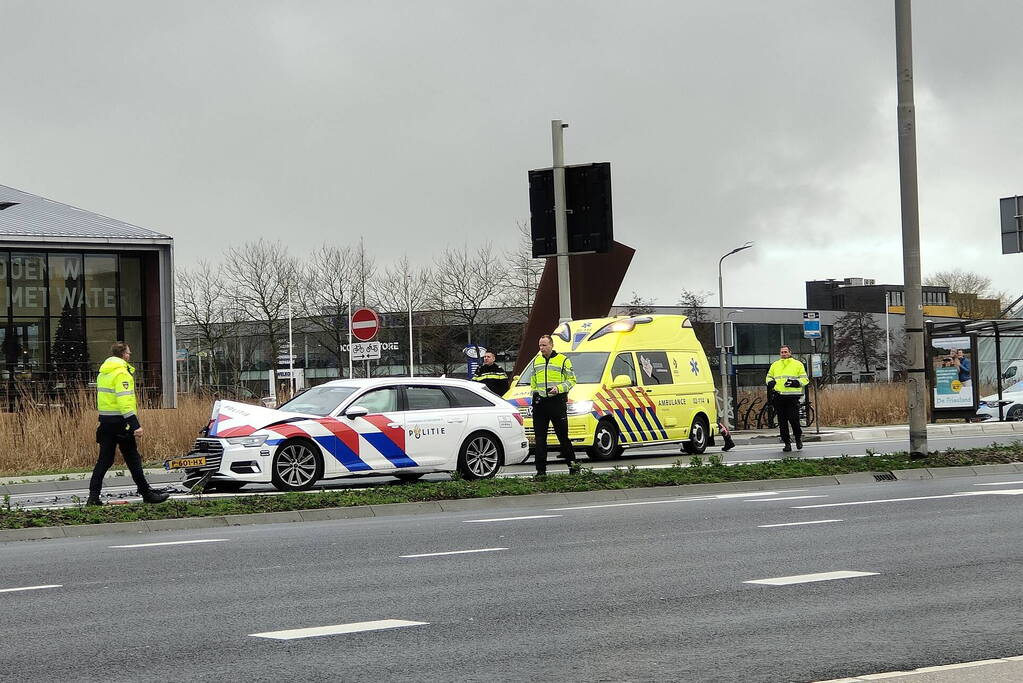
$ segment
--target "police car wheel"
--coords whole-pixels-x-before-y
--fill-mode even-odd
[[[468,437],[461,447],[458,460],[457,469],[463,478],[473,480],[491,478],[495,476],[504,460],[500,442],[493,435],[482,432],[476,432]]]
[[[602,420],[595,429],[593,446],[587,449],[588,456],[591,460],[604,461],[619,458],[623,450],[620,444],[619,432],[616,425],[611,420]]]
[[[308,490],[323,476],[323,463],[318,449],[305,440],[294,439],[283,442],[275,454],[271,468],[273,486],[279,490],[288,491]]]
[[[689,440],[682,444],[682,448],[687,454],[698,455],[704,453],[708,445],[709,437],[709,433],[706,420],[703,416],[697,416],[694,420],[691,428]]]
[[[1012,407],[1005,415],[1005,421],[1023,421],[1023,405],[1018,405]]]

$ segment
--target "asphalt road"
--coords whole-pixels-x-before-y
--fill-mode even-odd
[[[0,588],[0,679],[23,681],[81,680],[312,681],[505,680],[584,681],[657,680],[730,681],[810,681],[1023,654],[1020,594],[1023,477],[1005,475],[642,501],[491,512],[453,513],[13,543],[4,544]],[[834,572],[855,572],[850,577],[773,586],[749,581]],[[330,627],[370,630],[292,639],[292,630]]]
[[[808,442],[802,451],[794,451],[791,455],[804,458],[819,458],[846,455],[864,455],[869,451],[876,453],[908,451],[908,439],[894,439],[885,441],[844,441]],[[686,466],[691,456],[680,452],[677,447],[651,447],[626,450],[623,457],[615,461],[591,462],[580,453],[584,465],[599,470],[609,470],[615,467],[669,467],[679,459]],[[78,504],[88,496],[88,482],[83,480],[81,490],[57,490],[11,495],[11,503],[25,508],[64,507]],[[722,453],[720,447],[709,448],[703,457],[716,454],[725,462],[733,464],[776,460],[788,454],[781,453],[781,442],[739,446],[727,453]],[[943,438],[930,437],[928,441],[931,451],[953,447],[969,448],[1018,441],[1020,435],[985,435],[981,436],[958,436]],[[322,488],[335,489],[401,485],[393,477],[372,477],[338,479],[322,483]],[[119,500],[137,501],[138,497],[130,478],[125,477],[125,486],[104,486],[104,496],[108,501]],[[502,468],[501,476],[530,476],[536,472],[530,460],[527,464]],[[270,484],[247,485],[239,494],[212,494],[217,496],[246,495],[276,492]],[[567,469],[560,460],[552,460],[548,472],[563,472]],[[447,475],[429,475],[425,480],[447,480]],[[178,488],[175,497],[188,497]]]

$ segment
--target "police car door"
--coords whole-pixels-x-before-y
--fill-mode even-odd
[[[404,412],[400,410],[400,395],[398,385],[371,389],[353,400],[348,407],[361,406],[369,411],[368,415],[351,419],[341,415],[338,420],[354,429],[359,434],[354,448],[340,449],[341,453],[332,453],[335,458],[325,458],[325,473],[359,471],[391,471],[397,468],[415,466],[407,456],[405,446]]]
[[[449,396],[440,385],[410,384],[404,387],[406,399],[405,426],[405,436],[409,456],[421,466],[450,465],[456,463],[461,442],[467,423],[466,410],[453,405]]]

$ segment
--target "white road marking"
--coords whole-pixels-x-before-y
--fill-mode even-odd
[[[289,640],[368,631],[392,629],[412,626],[427,625],[429,622],[421,622],[391,619],[381,620],[287,630],[250,634],[251,637],[257,637],[280,640]]]
[[[658,504],[703,501],[734,498],[742,498],[754,496],[777,495],[777,492],[768,491],[764,492],[756,492],[714,495],[710,496],[690,497],[619,503],[597,504],[548,509],[548,511],[562,511],[617,507]]]
[[[947,665],[924,667],[912,670],[904,670],[862,675],[827,681],[820,681],[817,683],[852,683],[898,677],[907,677],[911,675],[984,666],[995,664],[1005,664],[1023,660],[1020,656],[996,659],[979,660]]]
[[[117,548],[121,549],[150,547],[163,546],[168,546],[205,543],[222,542],[226,542],[231,539],[201,539],[199,540],[195,540],[168,542],[158,542],[137,544],[125,545],[119,545],[109,546],[109,548]]]
[[[800,522],[784,523],[772,524],[758,525],[758,528],[767,528],[782,527],[802,525],[807,525],[840,522],[845,520],[837,519],[828,519],[824,520],[819,520]]]
[[[829,497],[826,495],[805,495],[803,496],[794,496],[773,498],[751,499],[746,500],[743,502],[762,502],[777,501],[796,500]]]
[[[494,522],[519,520],[538,519],[559,517],[562,515],[533,515],[531,516],[508,517],[500,518],[492,518],[468,520],[462,520],[467,523],[475,523]]]
[[[493,548],[477,549],[429,553],[405,555],[398,556],[402,558],[415,558],[428,557],[463,554],[480,553],[508,550],[510,548],[502,547],[495,547]]]
[[[989,495],[1019,495],[1023,494],[1023,489],[1009,489],[1003,490],[973,491],[939,495],[875,500],[846,502],[840,503],[822,504],[799,506],[793,506],[793,509],[808,509],[830,507],[862,505],[882,503],[901,502],[959,497],[965,497]]]
[[[1005,482],[998,482],[978,483],[972,484],[975,486],[995,486],[1012,485],[1023,484],[1023,481],[1007,481]]]
[[[848,578],[877,575],[877,572],[867,572],[842,570],[838,571],[770,578],[755,580],[744,581],[744,583],[778,586],[814,582],[833,580]]]
[[[62,587],[62,584],[56,584],[52,585],[41,585],[21,587],[2,589],[0,589],[0,593],[13,592],[36,590],[51,588],[55,588]]]

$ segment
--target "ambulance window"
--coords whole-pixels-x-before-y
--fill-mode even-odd
[[[398,411],[397,387],[388,387],[370,391],[365,394],[354,401],[353,405],[365,407],[371,414]]]
[[[631,353],[622,353],[616,356],[611,369],[611,380],[620,375],[625,375],[629,377],[633,385],[637,385],[637,379],[634,365],[634,361]]]
[[[644,385],[672,384],[672,376],[666,352],[650,351],[639,351],[637,353],[641,379]]]
[[[448,409],[452,407],[451,402],[447,395],[441,387],[431,386],[422,386],[411,385],[406,386],[407,410],[411,411]]]

